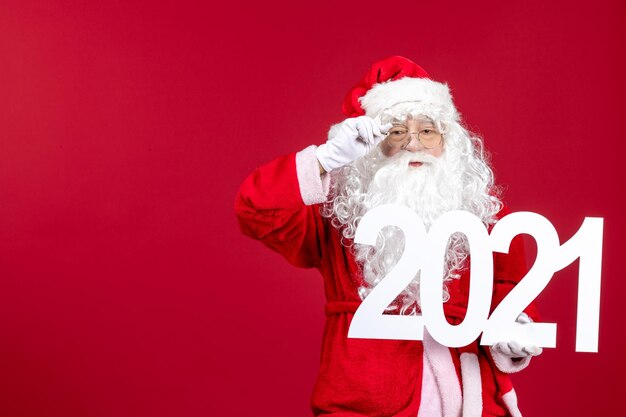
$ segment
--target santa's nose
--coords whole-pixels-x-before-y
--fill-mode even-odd
[[[417,133],[411,133],[410,136],[408,145],[404,149],[411,152],[416,152],[424,149],[424,147],[419,140],[418,135]]]

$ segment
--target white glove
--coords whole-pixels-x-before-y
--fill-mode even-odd
[[[523,358],[540,355],[542,352],[542,348],[534,345],[523,345],[516,341],[510,341],[508,342],[500,342],[491,346],[492,352],[496,352],[511,358]],[[526,313],[521,313],[518,317],[516,321],[523,324],[532,323],[532,321]]]
[[[514,340],[509,342],[500,342],[492,345],[492,350],[499,353],[511,358],[523,358],[533,356],[537,356],[542,353],[542,348],[538,347],[534,345],[528,345],[524,346]]]
[[[348,118],[330,131],[328,141],[316,149],[316,156],[319,162],[326,172],[343,166],[367,154],[384,139],[384,135],[391,129],[392,125],[391,123],[382,126],[375,120],[366,116],[361,116],[354,118]]]

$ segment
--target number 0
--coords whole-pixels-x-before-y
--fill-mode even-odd
[[[420,285],[422,309],[426,327],[435,340],[446,346],[453,347],[461,347],[469,344],[478,338],[487,321],[490,306],[493,282],[493,262],[488,240],[489,236],[486,229],[481,221],[471,213],[462,211],[452,211],[440,216],[431,227],[428,236],[430,243],[419,259],[423,265]],[[471,262],[471,284],[466,315],[462,323],[457,325],[450,325],[445,318],[443,304],[443,279],[445,259],[449,238],[456,232],[461,232],[467,237],[472,255]]]

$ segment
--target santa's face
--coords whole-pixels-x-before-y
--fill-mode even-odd
[[[419,153],[427,154],[436,157],[440,157],[443,152],[443,137],[431,120],[425,117],[418,117],[417,119],[409,118],[401,122],[394,123],[387,136],[381,143],[380,147],[382,152],[385,156],[390,157],[402,152]],[[418,161],[410,161],[409,166],[416,168],[420,167],[422,163]]]

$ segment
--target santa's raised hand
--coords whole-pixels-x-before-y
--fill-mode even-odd
[[[384,139],[385,135],[393,125],[390,123],[382,125],[376,120],[366,116],[361,116],[354,118],[350,118],[335,126],[330,130],[328,141],[316,149],[316,156],[323,170],[327,172],[341,167],[367,154]]]

